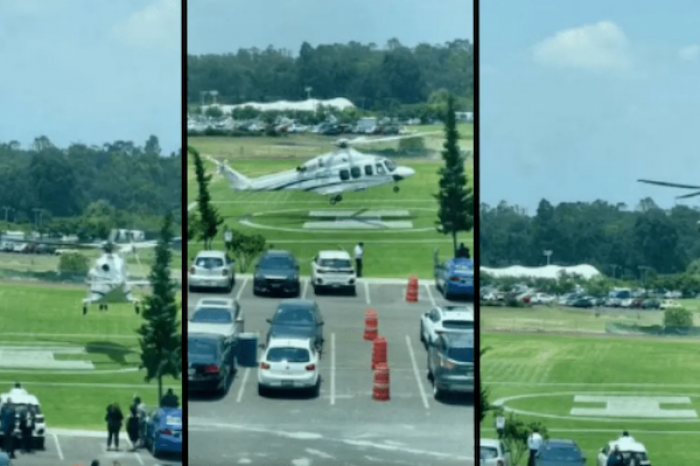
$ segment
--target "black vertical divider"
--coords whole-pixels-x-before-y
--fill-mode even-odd
[[[474,377],[475,385],[474,410],[475,416],[474,422],[475,448],[475,464],[479,464],[480,426],[480,405],[481,388],[480,365],[480,330],[479,326],[480,320],[480,257],[479,232],[480,193],[479,188],[480,130],[480,109],[479,86],[480,78],[479,67],[480,63],[479,52],[479,0],[473,0],[473,49],[474,81],[473,115],[474,119],[473,128],[473,190],[475,211],[474,215],[473,236],[473,255],[475,266],[474,274],[475,280],[474,302],[475,316],[475,327],[474,344],[476,352]]]
[[[182,409],[185,426],[183,433],[182,463],[187,465],[188,453],[188,434],[187,430],[188,410],[187,387],[187,331],[186,327],[188,307],[187,303],[188,297],[186,279],[186,272],[188,268],[188,238],[186,238],[187,226],[187,163],[188,159],[187,148],[187,132],[186,128],[187,116],[187,46],[187,0],[182,0],[181,9],[181,134],[182,142],[181,146],[182,156],[182,202],[181,206],[182,216],[182,234],[183,239],[181,275],[182,334],[183,338],[182,343]]]

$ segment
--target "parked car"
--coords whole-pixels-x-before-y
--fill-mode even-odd
[[[258,391],[261,396],[265,396],[270,389],[290,389],[311,390],[313,395],[317,395],[320,387],[320,372],[318,367],[320,356],[312,338],[286,338],[271,338],[268,342],[258,368]]]
[[[157,458],[162,453],[182,453],[182,410],[179,408],[158,408],[149,415],[146,426],[145,445],[152,453]]]
[[[474,312],[473,307],[466,305],[448,305],[446,306],[435,306],[421,316],[420,329],[420,339],[426,347],[436,340],[440,333],[445,332],[474,332]]]
[[[434,270],[435,286],[443,295],[446,300],[455,297],[469,298],[474,299],[474,264],[471,259],[461,258],[455,258],[449,259],[443,262],[438,257],[437,249],[434,253]]]
[[[201,289],[218,289],[229,293],[233,288],[235,284],[235,262],[223,251],[210,251],[200,251],[195,258],[188,274],[188,289],[192,292]]]
[[[541,446],[536,456],[535,466],[585,466],[586,459],[578,445],[573,440],[563,439],[547,439]]]
[[[435,342],[428,348],[428,376],[433,385],[433,394],[435,399],[439,399],[444,392],[474,393],[474,332],[460,333],[441,333]]]
[[[666,309],[675,309],[680,308],[683,306],[681,304],[676,301],[671,299],[667,299],[660,303],[660,308],[665,310]]]
[[[270,325],[267,335],[266,342],[269,343],[272,338],[307,338],[311,340],[315,348],[321,353],[324,341],[323,330],[324,322],[319,308],[316,302],[311,300],[297,299],[288,299],[282,301],[279,305],[273,317],[266,320]]]
[[[244,331],[244,317],[239,303],[232,299],[212,298],[202,298],[197,304],[188,321],[187,328],[188,332],[197,333],[219,334],[223,336],[233,344],[235,337]]]
[[[506,444],[502,441],[497,439],[481,438],[480,441],[480,466],[510,466],[510,460]]]
[[[311,263],[312,268],[311,283],[316,294],[322,291],[331,289],[336,290],[344,290],[356,295],[356,273],[354,269],[350,255],[345,251],[320,251]]]
[[[212,391],[216,393],[222,393],[226,391],[231,377],[235,371],[234,347],[224,336],[213,334],[188,332],[187,360],[188,366],[188,391]]]
[[[289,251],[277,250],[269,250],[264,253],[255,266],[253,284],[253,290],[255,295],[259,295],[263,293],[284,293],[296,296],[300,294],[301,287],[299,274],[300,268],[297,260],[293,254]]]
[[[613,449],[617,445],[625,461],[625,464],[629,464],[632,459],[636,460],[638,466],[651,466],[651,462],[648,456],[647,450],[643,444],[638,442],[631,437],[623,437],[617,440],[608,442],[599,452],[597,459],[597,466],[606,466],[607,464],[608,456]]]

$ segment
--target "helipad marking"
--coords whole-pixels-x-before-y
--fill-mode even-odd
[[[55,354],[59,354],[82,355],[87,353],[84,348],[76,347],[48,347],[44,346],[40,347],[4,346],[0,348],[0,367],[5,368],[19,369],[80,370],[93,370],[95,367],[91,360],[55,360]]]
[[[602,408],[572,408],[570,412],[571,416],[591,416],[614,417],[645,418],[698,418],[696,410],[662,409],[660,404],[691,404],[691,398],[682,396],[604,396],[576,395],[573,403],[602,403],[606,406]]]

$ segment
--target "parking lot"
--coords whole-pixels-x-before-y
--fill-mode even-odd
[[[433,399],[431,386],[426,375],[426,352],[419,340],[420,315],[435,304],[444,302],[432,284],[420,283],[418,303],[405,302],[406,283],[388,280],[380,284],[362,282],[358,285],[357,296],[315,295],[304,279],[300,297],[317,300],[324,316],[325,349],[320,365],[322,381],[319,398],[290,394],[261,398],[257,392],[257,373],[255,368],[239,368],[228,394],[220,398],[192,397],[188,400],[189,463],[194,466],[242,464],[310,466],[331,464],[362,465],[374,463],[404,465],[458,465],[473,464],[474,412],[471,397],[458,397],[439,402]],[[388,340],[388,360],[391,378],[391,400],[383,402],[372,400],[371,342],[363,340],[364,314],[367,308],[377,309],[380,334]],[[250,278],[239,277],[231,296],[238,299],[244,312],[246,332],[257,332],[263,337],[267,329],[266,319],[272,316],[281,298],[254,297]],[[203,294],[192,294],[187,301],[191,312]]]
[[[106,432],[103,436],[100,432],[78,432],[74,431],[50,430],[46,437],[45,444],[45,450],[37,451],[27,454],[17,451],[17,460],[13,461],[13,465],[49,466],[66,465],[83,465],[88,466],[92,460],[97,459],[103,464],[110,466],[116,461],[122,466],[155,466],[178,465],[182,464],[181,460],[155,460],[148,451],[140,450],[136,452],[130,452],[131,446],[125,434],[121,435],[120,446],[120,451],[106,451]]]

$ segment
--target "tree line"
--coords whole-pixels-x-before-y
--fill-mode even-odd
[[[554,205],[545,199],[541,200],[534,216],[529,216],[523,208],[503,202],[494,207],[484,204],[480,206],[479,240],[481,265],[499,267],[514,265],[541,266],[548,263],[543,251],[551,251],[551,263],[564,266],[583,264],[591,264],[610,277],[627,280],[650,280],[660,274],[700,273],[700,264],[694,260],[700,256],[700,233],[698,229],[700,210],[684,205],[677,205],[670,209],[661,209],[651,198],[646,198],[633,208],[621,203],[614,204],[605,201],[565,203]]]
[[[178,211],[174,216],[176,225],[181,225],[182,169],[180,152],[163,155],[157,136],[150,136],[142,147],[130,141],[117,141],[99,146],[91,146],[75,143],[66,148],[58,148],[45,135],[37,138],[29,147],[23,147],[16,141],[0,142],[0,224],[6,229],[38,229],[46,233],[76,234],[86,237],[103,236],[114,228],[135,228],[157,232],[165,212]]]
[[[405,106],[425,104],[435,93],[448,92],[456,96],[459,110],[472,111],[474,77],[473,46],[468,40],[458,39],[442,44],[420,44],[415,47],[403,46],[398,39],[390,39],[383,49],[372,43],[325,44],[314,47],[305,41],[296,56],[289,50],[270,47],[263,49],[240,49],[235,53],[216,55],[188,55],[188,77],[187,98],[188,104],[213,103],[213,97],[208,93],[215,90],[217,103],[237,104],[251,101],[268,102],[283,100],[301,101],[310,96],[319,99],[346,97],[362,110],[387,110]]]

